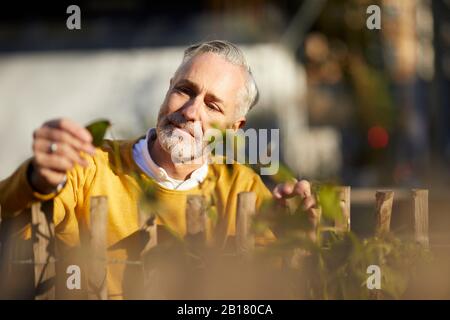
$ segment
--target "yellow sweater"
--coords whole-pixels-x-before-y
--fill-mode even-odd
[[[218,218],[214,225],[210,225],[207,234],[211,235],[217,245],[226,246],[231,244],[230,238],[235,232],[237,196],[240,192],[253,191],[257,196],[257,208],[266,199],[270,198],[271,194],[259,177],[252,169],[240,164],[227,165],[223,164],[209,164],[207,179],[197,187],[186,191],[169,190],[153,182],[135,163],[132,157],[132,148],[136,140],[128,141],[106,141],[102,148],[98,149],[94,157],[88,157],[89,166],[85,168],[77,166],[68,173],[67,184],[59,194],[45,195],[34,192],[28,184],[26,173],[30,160],[26,161],[8,178],[0,182],[0,201],[2,218],[6,219],[14,216],[37,201],[54,199],[54,224],[57,238],[70,248],[78,246],[85,233],[90,227],[89,216],[90,198],[96,196],[108,196],[107,242],[109,259],[133,259],[129,243],[138,229],[138,202],[142,191],[135,178],[135,174],[154,187],[156,198],[159,204],[157,224],[166,226],[181,237],[186,233],[185,209],[187,195],[204,195],[208,201],[214,199]],[[124,293],[125,264],[109,264],[107,272],[108,297],[113,298],[122,298]],[[23,234],[23,238],[29,238],[31,233],[29,227]],[[260,243],[272,237],[271,233],[259,240]],[[161,239],[158,228],[158,244]]]

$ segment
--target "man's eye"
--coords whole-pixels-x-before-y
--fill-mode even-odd
[[[179,87],[175,89],[180,92],[185,94],[190,95],[192,94],[192,90],[186,87]]]
[[[219,112],[220,110],[216,105],[209,103],[207,104],[206,104],[208,108],[214,111],[215,111]]]

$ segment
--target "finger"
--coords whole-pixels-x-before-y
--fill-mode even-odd
[[[284,184],[280,184],[275,187],[272,193],[276,199],[288,198],[291,197],[292,191],[293,193],[294,184],[292,183],[282,183]]]
[[[62,130],[56,129],[49,127],[43,127],[34,132],[35,139],[43,139],[48,140],[54,142],[60,142],[65,143],[71,146],[80,152],[85,152],[92,155],[95,153],[95,148],[89,143],[82,141],[68,133]]]
[[[272,192],[273,196],[277,199],[281,199],[282,197],[282,195],[280,191],[280,186],[282,185],[277,185],[273,190]]]
[[[80,153],[75,149],[69,145],[64,143],[59,143],[56,150],[55,154],[59,155],[59,156],[67,158],[73,164],[79,164],[85,168],[88,164],[87,160],[82,157]],[[48,149],[49,150],[52,143],[51,141],[42,139],[37,139],[33,144],[33,150],[35,153],[38,152],[48,153]]]
[[[306,180],[301,180],[295,184],[294,193],[301,196],[302,198],[306,198],[311,196],[311,187],[310,183]]]
[[[75,122],[71,120],[66,118],[61,118],[63,119],[58,119],[47,122],[47,126],[58,129],[63,130],[68,132],[75,137],[83,141],[88,143],[92,142],[92,137],[88,130]]]
[[[280,192],[283,197],[287,197],[291,196],[294,190],[295,184],[293,183],[283,183],[280,188]]]
[[[309,220],[315,228],[319,224],[320,216],[318,209],[310,208],[307,212]]]
[[[35,161],[38,166],[38,167],[45,168],[60,172],[60,173],[64,173],[73,168],[73,164],[67,159],[58,155],[51,155],[41,152],[39,152],[35,154]]]
[[[73,164],[71,165],[79,164],[85,168],[88,164],[87,160],[82,157],[80,152],[77,151],[67,144],[63,143],[61,143],[57,145],[57,151],[54,153],[56,154],[67,159],[68,160]],[[51,142],[47,142],[47,148],[50,148]]]
[[[303,210],[307,211],[308,210],[315,207],[316,202],[314,198],[315,197],[309,197],[305,198],[302,203],[302,206]]]
[[[53,186],[56,186],[63,182],[66,175],[63,173],[49,169],[45,168],[39,168],[38,171],[39,175],[44,178],[47,183]]]
[[[57,154],[64,157],[70,161],[73,165],[78,164],[82,166],[83,167],[87,167],[88,165],[88,161],[81,156],[81,153],[74,149],[70,146],[68,144],[62,143],[58,146],[57,150],[56,154]]]
[[[95,148],[91,144],[83,142],[76,138],[75,138],[68,133],[58,129],[54,129],[49,127],[43,127],[35,132],[35,142],[41,139],[45,140],[48,142],[64,143],[69,145],[77,151],[80,152],[84,152],[89,154],[93,156],[95,153]]]

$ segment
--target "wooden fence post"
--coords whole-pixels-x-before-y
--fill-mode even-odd
[[[256,206],[256,194],[253,192],[242,192],[238,194],[237,202],[236,223],[236,246],[237,254],[242,255],[248,255],[253,251],[254,247],[254,237],[250,230],[251,224],[252,219],[255,214]]]
[[[375,196],[376,198],[376,223],[375,232],[376,236],[382,236],[386,234],[390,231],[390,222],[391,218],[394,193],[393,191],[377,191]]]
[[[428,190],[424,189],[413,189],[412,192],[413,209],[414,217],[414,223],[415,241],[419,243],[425,247],[429,247],[428,224]]]
[[[90,243],[88,259],[88,300],[106,300],[107,298],[107,246],[107,220],[108,208],[107,197],[104,196],[90,197],[90,222],[91,226],[90,233]]]
[[[140,231],[144,239],[143,248],[141,252],[141,257],[152,248],[157,245],[157,231],[156,218],[154,215],[150,215],[141,209],[139,209],[139,219]]]
[[[206,208],[206,202],[204,196],[196,195],[188,195],[186,205],[186,240],[190,242],[195,245],[202,245],[206,244],[206,225],[207,221]]]
[[[349,232],[350,230],[351,217],[350,213],[351,203],[351,187],[349,186],[343,186],[338,188],[340,203],[342,211],[342,217],[339,217],[335,219],[335,227],[337,232]]]
[[[31,226],[31,212],[32,208],[30,207],[21,212],[16,216],[2,221],[0,236],[2,244],[2,250],[0,258],[0,299],[36,299],[35,272],[35,268],[33,254],[33,239],[24,239],[20,236],[24,230]],[[51,288],[52,280],[47,282],[43,279],[45,285],[40,286],[42,299],[52,299],[52,293],[50,289],[46,292],[50,297],[45,297],[44,290]],[[44,276],[51,278],[51,272],[45,273]]]
[[[375,197],[376,199],[376,218],[375,235],[380,238],[390,232],[390,223],[392,212],[392,208],[394,196],[394,191],[389,190],[387,191],[376,191]],[[374,290],[369,292],[369,299],[374,300],[383,300],[383,295],[380,290]]]
[[[2,256],[2,251],[3,241],[1,240],[4,240],[0,238],[0,259]],[[0,234],[1,236],[2,225],[1,210],[1,204],[0,206]],[[1,260],[0,262],[0,270],[1,268]]]
[[[6,287],[3,282],[3,278],[5,275],[4,269],[8,270],[4,267],[5,261],[5,257],[4,252],[1,250],[4,250],[4,240],[2,234],[3,230],[2,226],[1,211],[1,204],[0,206],[0,272],[3,274],[0,274],[0,299],[4,299],[3,298],[6,293],[5,294]],[[9,261],[5,262],[7,263],[9,263]]]
[[[31,210],[32,234],[33,247],[35,288],[35,300],[42,300],[55,299],[56,270],[55,267],[55,229],[53,221],[53,201],[46,202],[33,204]]]
[[[150,215],[142,209],[140,207],[139,212],[139,221],[141,238],[143,242],[142,250],[140,254],[141,268],[142,266],[143,282],[144,294],[147,298],[158,297],[158,292],[152,292],[153,288],[153,284],[158,281],[158,274],[153,271],[146,263],[145,254],[157,245],[157,228],[156,219],[155,215]]]

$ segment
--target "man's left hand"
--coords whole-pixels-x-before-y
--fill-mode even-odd
[[[316,201],[314,197],[311,192],[311,186],[309,182],[305,180],[298,181],[294,180],[296,181],[279,184],[273,189],[272,193],[275,199],[283,206],[287,207],[287,200],[296,196],[299,196],[301,200],[301,207],[308,215],[310,221],[315,229],[318,224],[319,220],[319,216],[318,211],[316,207]]]

